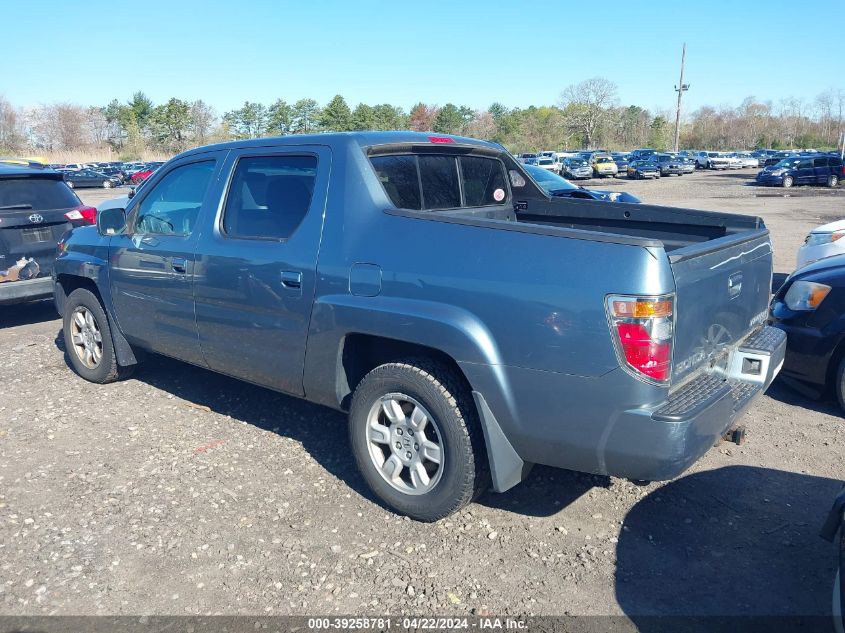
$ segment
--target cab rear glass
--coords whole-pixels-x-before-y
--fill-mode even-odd
[[[377,155],[370,158],[373,167],[390,200],[397,208],[412,210],[434,210],[499,205],[507,204],[507,188],[504,164],[499,159],[489,157],[443,154],[408,154]]]

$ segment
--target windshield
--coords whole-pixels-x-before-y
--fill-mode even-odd
[[[786,168],[791,166],[799,162],[797,159],[791,158],[787,158],[789,159],[784,159],[779,161],[775,166],[776,167]]]
[[[529,174],[547,193],[551,194],[555,192],[577,189],[579,188],[565,179],[552,172],[542,168],[531,165],[525,165],[525,169]]]
[[[580,167],[585,165],[586,164],[584,160],[582,159],[572,158],[568,160],[568,164],[573,167]]]
[[[612,163],[613,161],[611,158],[607,157],[600,157],[596,159],[596,163]]]
[[[547,158],[542,158],[539,162],[540,165],[550,165],[554,163],[555,162],[551,159]]]

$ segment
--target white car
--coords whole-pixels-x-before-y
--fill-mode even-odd
[[[758,159],[747,152],[737,152],[731,155],[738,160],[740,168],[756,168],[760,165]]]
[[[817,260],[845,253],[845,242],[840,240],[845,236],[845,218],[813,229],[805,239],[804,243],[799,249],[797,255],[797,268],[799,269]]]
[[[536,164],[540,167],[559,174],[560,168],[560,163],[555,157],[545,156],[541,155],[537,160]]]

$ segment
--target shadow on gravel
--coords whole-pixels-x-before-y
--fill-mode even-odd
[[[619,604],[641,632],[664,630],[667,623],[649,616],[717,616],[762,615],[828,616],[835,565],[835,549],[817,535],[841,483],[835,480],[764,468],[735,466],[689,475],[659,488],[639,502],[626,516],[617,547],[616,594]],[[743,630],[741,623],[735,622],[733,630]],[[686,625],[682,630],[699,630]],[[715,630],[705,625],[700,630]],[[824,620],[826,631],[830,620]]]
[[[779,402],[808,410],[840,417],[844,414],[838,406],[835,396],[827,390],[821,393],[811,387],[803,385],[795,381],[780,377],[766,390],[766,395]]]
[[[348,445],[346,417],[341,413],[207,370],[151,353],[138,367],[133,378],[200,407],[205,407],[214,412],[300,442],[305,450],[330,473],[345,483],[356,492],[374,503],[379,503],[358,473]],[[55,344],[63,350],[63,341],[60,333]]]
[[[546,517],[558,513],[594,487],[610,487],[610,477],[587,474],[541,466],[535,466],[524,481],[505,493],[486,492],[476,502],[488,507],[495,508],[523,515]]]
[[[0,329],[30,324],[46,322],[59,319],[52,299],[38,301],[11,305],[0,308]]]

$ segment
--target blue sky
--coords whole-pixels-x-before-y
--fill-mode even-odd
[[[114,98],[126,101],[136,89],[145,91],[157,104],[172,96],[190,100],[202,98],[222,113],[248,100],[265,102],[313,97],[323,104],[338,92],[351,103],[392,103],[408,109],[419,100],[442,105],[448,101],[480,109],[497,100],[508,106],[552,105],[567,85],[597,75],[618,83],[620,101],[650,108],[673,108],[682,42],[687,41],[686,111],[702,105],[735,105],[748,95],[775,101],[792,95],[810,101],[825,88],[845,88],[840,62],[845,38],[845,0],[680,0],[656,3],[612,0],[522,2],[489,0],[359,1],[185,0],[126,2],[47,0],[3,3],[3,52],[0,58],[0,94],[21,107],[60,101],[102,105]]]

